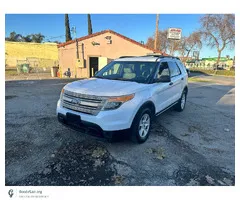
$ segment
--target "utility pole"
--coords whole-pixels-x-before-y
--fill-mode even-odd
[[[155,38],[154,47],[155,51],[157,48],[158,34],[159,29],[158,31],[159,18],[159,14],[157,14],[156,17],[156,25]]]
[[[74,36],[74,37],[76,44],[76,58],[79,59],[78,43],[76,36],[76,28],[74,25],[74,28],[73,26],[71,30]],[[75,78],[77,78],[77,67],[75,62],[74,75],[75,73]]]

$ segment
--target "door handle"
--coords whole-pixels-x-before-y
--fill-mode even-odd
[[[169,85],[173,85],[173,82],[170,82]]]

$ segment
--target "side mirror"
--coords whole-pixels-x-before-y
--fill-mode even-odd
[[[162,75],[162,76],[159,77],[161,78],[156,79],[155,82],[171,82],[171,80],[170,76],[166,75]]]

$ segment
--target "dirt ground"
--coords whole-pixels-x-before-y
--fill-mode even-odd
[[[235,91],[234,80],[229,84],[219,83],[214,77],[214,82],[189,82],[189,93],[185,110],[180,113],[173,110],[166,111],[156,119],[148,141],[141,145],[132,143],[128,140],[123,139],[113,143],[109,143],[103,139],[97,138],[70,129],[58,123],[55,112],[57,102],[61,90],[64,85],[72,80],[67,79],[6,81],[5,112],[6,121],[5,146],[5,182],[6,186],[15,185],[37,185],[41,186],[50,185],[56,186],[75,185],[204,185],[235,185]]]

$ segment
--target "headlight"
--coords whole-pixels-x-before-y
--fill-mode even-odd
[[[122,104],[134,98],[134,94],[130,94],[132,95],[128,95],[116,97],[110,97],[106,102],[102,109],[103,110],[110,110],[119,108]]]
[[[64,89],[62,89],[61,92],[60,97],[60,99],[61,101],[64,93]]]

